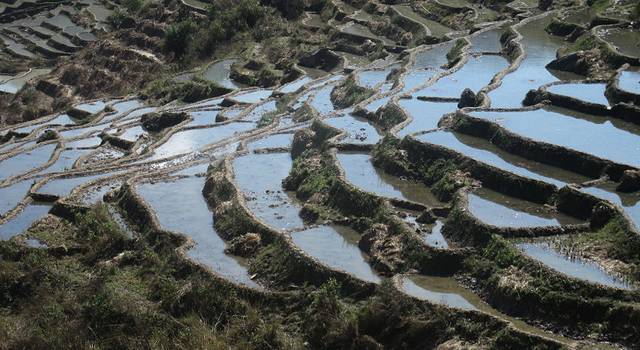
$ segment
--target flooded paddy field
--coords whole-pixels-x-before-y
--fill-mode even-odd
[[[74,5],[19,1],[4,4],[0,16],[1,57],[20,63],[17,70],[0,72],[2,98],[24,98],[27,89],[50,97],[49,105],[68,94],[65,107],[41,113],[41,118],[2,119],[0,138],[0,273],[5,255],[16,261],[20,251],[64,260],[64,268],[76,271],[72,283],[92,277],[100,279],[101,296],[122,313],[155,310],[188,328],[245,327],[264,332],[270,316],[277,324],[274,337],[294,337],[272,348],[471,348],[482,344],[495,348],[596,349],[637,348],[640,343],[640,121],[639,31],[629,22],[608,17],[599,21],[580,20],[581,15],[600,16],[604,10],[577,3],[567,6],[522,2],[488,5],[467,1],[414,1],[398,3],[328,0],[302,6],[300,14],[278,17],[282,22],[255,22],[287,38],[304,32],[309,43],[326,40],[318,50],[265,47],[257,43],[182,66],[160,45],[171,30],[145,19],[144,38],[122,32],[132,11],[118,2],[84,1]],[[104,43],[125,37],[132,42],[126,62],[155,62],[158,77],[123,94],[82,95],[56,61],[68,63]],[[177,1],[166,14],[207,18],[207,1]],[[426,340],[388,325],[396,316],[420,334],[435,333]],[[359,330],[352,343],[331,338],[351,326]],[[571,32],[559,36],[558,18],[570,18]],[[327,331],[339,316],[354,324]],[[378,311],[384,320],[362,321]],[[286,10],[262,4],[271,14]],[[83,303],[99,309],[100,299]],[[123,74],[136,75],[134,68],[122,68]],[[320,321],[321,308],[332,321]]]

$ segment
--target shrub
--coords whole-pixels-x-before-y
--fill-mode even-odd
[[[384,130],[389,130],[401,123],[405,121],[407,117],[405,113],[402,109],[397,106],[393,104],[386,105],[373,116],[373,120]]]
[[[251,28],[264,16],[266,9],[262,6],[258,0],[249,0],[233,1],[227,0],[217,2],[211,5],[208,10],[208,15],[210,22],[206,30],[206,36],[204,49],[208,51],[214,49],[216,44],[229,39],[238,32],[246,31]]]
[[[331,326],[339,319],[339,315],[344,311],[339,299],[340,284],[334,279],[330,279],[322,285],[316,293],[314,293],[312,302],[307,311],[307,315],[305,323],[310,342],[317,347],[321,345]]]
[[[609,7],[610,1],[611,0],[588,0],[587,3],[595,12],[599,14]]]
[[[178,23],[178,24],[170,26],[167,31],[165,39],[165,49],[170,52],[173,52],[176,57],[180,57],[184,55],[191,44],[193,39],[193,35],[197,29],[195,24],[191,20],[187,20]]]
[[[263,114],[261,118],[257,124],[258,127],[264,127],[271,124],[277,114],[277,112],[271,112]]]
[[[276,7],[279,11],[283,13],[283,15],[289,19],[294,19],[299,17],[304,11],[305,4],[303,0],[272,0],[271,4]]]
[[[440,180],[448,173],[455,171],[457,168],[455,164],[452,160],[438,159],[428,165],[423,165],[421,171],[423,179],[427,185],[432,185]]]
[[[358,85],[355,78],[355,75],[350,75],[343,83],[335,87],[331,93],[331,101],[336,105],[342,108],[345,108],[361,102],[372,96],[375,92],[371,89],[367,88]]]
[[[107,22],[114,28],[118,29],[128,27],[134,20],[122,10],[120,8],[116,7],[112,14],[107,17]]]
[[[167,79],[160,79],[148,84],[145,90],[145,95],[158,100],[162,100],[167,102],[172,100],[179,99],[187,103],[196,102],[208,98],[222,95],[231,91],[230,90],[220,86],[216,83],[200,79],[196,79],[178,83]]]
[[[269,39],[270,43],[267,53],[272,62],[278,62],[279,58],[286,58],[292,59],[290,56],[289,43],[291,32],[292,31],[290,22],[280,16],[265,16],[260,19],[252,33],[254,38],[258,41],[261,41]],[[286,52],[286,57],[284,55]]]
[[[127,10],[130,14],[136,13],[142,8],[143,4],[143,0],[122,0],[122,4]]]
[[[22,103],[26,105],[31,105],[36,103],[37,101],[37,91],[33,85],[29,84],[27,84],[22,90],[20,96],[22,100]]]
[[[463,53],[464,48],[467,46],[467,42],[463,39],[457,39],[453,47],[451,49],[446,55],[446,57],[448,61],[448,66],[451,67],[455,66],[459,61],[460,60]]]

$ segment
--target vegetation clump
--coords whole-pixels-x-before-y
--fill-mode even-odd
[[[150,131],[157,132],[162,130],[179,124],[189,119],[188,113],[161,112],[163,113],[150,113],[146,114],[141,117],[141,121],[144,128]]]
[[[455,41],[453,46],[450,50],[446,55],[448,62],[448,69],[454,66],[461,60],[464,50],[468,46],[468,42],[464,39],[459,39]]]
[[[281,11],[286,18],[291,19],[295,19],[299,17],[304,12],[305,6],[305,1],[301,0],[270,0],[271,4]]]
[[[470,319],[457,312],[414,301],[397,291],[390,282],[385,282],[377,292],[355,299],[347,297],[341,284],[331,278],[318,288],[307,289],[304,293],[270,293],[248,292],[223,281],[184,259],[175,249],[183,240],[167,239],[162,232],[147,229],[130,238],[113,220],[106,205],[100,204],[68,221],[49,215],[24,234],[45,244],[46,248],[32,248],[13,240],[0,242],[0,306],[3,311],[0,317],[0,334],[4,348],[64,348],[70,345],[100,348],[139,348],[143,349],[180,347],[200,349],[211,348],[257,348],[302,349],[305,342],[316,348],[348,348],[370,345],[394,347],[404,344],[413,347],[434,346],[456,336],[470,343],[497,342],[506,326],[491,318],[474,316]],[[277,255],[267,258],[270,263],[279,259],[287,259],[288,253],[276,249]],[[515,333],[509,343],[527,341],[526,335]],[[475,331],[459,332],[458,327],[471,327]],[[261,256],[269,256],[269,249],[262,249]],[[396,328],[399,322],[411,327]],[[256,264],[265,259],[257,258]]]
[[[400,146],[401,140],[392,136],[387,135],[375,146],[372,152],[373,161],[375,166],[380,168],[391,174],[394,174],[400,176],[414,178],[418,175],[411,169],[411,165],[407,158],[406,152],[402,152]]]
[[[270,13],[269,9],[261,5],[258,0],[242,0],[238,1],[226,0],[213,2],[208,9],[208,20],[201,23],[198,28],[198,36],[199,40],[193,42],[195,52],[210,53],[216,49],[216,46],[230,39],[234,36],[252,29],[261,18],[266,14]]]
[[[357,85],[356,76],[352,74],[339,85],[335,87],[331,93],[331,101],[337,106],[341,108],[347,108],[365,100],[373,95],[374,90]]]
[[[409,178],[420,181],[429,186],[438,199],[445,202],[450,201],[457,190],[472,184],[471,179],[459,169],[455,161],[448,159],[439,159],[419,160],[415,158],[410,158],[409,152],[403,148],[403,144],[399,139],[389,136],[384,138],[382,142],[377,145],[373,152],[373,156],[374,164],[388,172],[395,175]]]
[[[144,92],[147,97],[157,100],[167,102],[175,100],[181,100],[188,103],[195,102],[209,98],[223,95],[232,91],[230,89],[219,86],[216,82],[212,82],[202,79],[194,79],[183,82],[178,82],[164,78],[153,82],[148,85]]]
[[[478,247],[478,251],[465,258],[463,270],[469,281],[473,281],[471,287],[480,290],[485,294],[492,305],[506,312],[519,316],[542,319],[583,332],[587,329],[598,328],[602,335],[613,336],[625,342],[636,342],[623,334],[634,334],[636,326],[628,321],[638,316],[637,308],[626,308],[624,300],[637,299],[634,294],[598,287],[588,283],[569,279],[565,276],[536,262],[527,257],[510,242],[496,234],[492,234],[490,229],[479,227],[468,220],[468,215],[462,210],[454,210],[449,218],[450,225],[445,226],[444,234],[459,241],[464,241]],[[573,311],[578,309],[587,310],[602,310],[588,316],[573,317]],[[629,312],[626,316],[620,317],[624,312]],[[616,328],[621,326],[624,330]]]
[[[622,262],[620,268],[619,273],[629,276],[633,280],[640,280],[640,238],[630,230],[622,217],[617,217],[609,221],[609,223],[599,230],[585,234],[563,237],[558,243],[559,246],[583,255],[599,257],[605,259]]]
[[[187,51],[193,40],[193,37],[197,29],[195,23],[190,20],[185,20],[169,27],[165,37],[165,49],[170,52],[171,52],[178,58],[183,56]]]
[[[245,85],[266,87],[270,87],[281,83],[281,81],[286,77],[283,70],[276,69],[274,65],[263,62],[259,62],[253,61],[254,65],[253,66],[251,61],[243,66],[235,64],[231,67],[231,72],[230,77],[234,80]]]
[[[301,107],[296,110],[292,117],[295,122],[302,122],[312,120],[318,117],[318,113],[308,102],[304,102]]]
[[[395,104],[387,104],[374,113],[371,117],[372,121],[376,123],[380,128],[387,131],[398,125],[403,122],[407,119],[407,115],[404,110]]]
[[[562,345],[524,331],[498,313],[456,309],[410,297],[406,278],[439,275],[464,285],[497,310],[570,337],[612,341],[632,348],[640,343],[640,294],[635,290],[600,285],[564,275],[531,258],[507,237],[553,235],[554,248],[591,260],[636,282],[640,279],[640,240],[620,210],[629,208],[603,202],[572,185],[558,189],[552,184],[511,173],[414,135],[436,131],[419,121],[408,128],[418,132],[399,140],[394,134],[411,119],[404,109],[420,105],[400,103],[419,79],[433,82],[452,72],[439,69],[459,65],[472,37],[480,46],[496,50],[495,31],[504,31],[502,51],[485,54],[508,56],[513,64],[486,83],[508,87],[509,70],[526,68],[527,35],[539,33],[519,22],[549,9],[561,9],[573,1],[541,0],[538,9],[501,0],[455,6],[444,2],[285,0],[218,0],[196,5],[178,0],[118,0],[108,21],[114,32],[98,34],[98,40],[68,58],[17,63],[8,55],[0,57],[0,72],[15,75],[32,66],[56,66],[44,80],[27,82],[15,95],[0,96],[2,121],[20,122],[50,113],[48,120],[8,129],[0,138],[8,157],[53,149],[49,167],[73,152],[85,154],[74,163],[74,171],[52,172],[38,166],[6,181],[20,189],[20,203],[3,218],[21,220],[38,201],[56,201],[50,214],[7,241],[0,240],[0,350],[57,348],[314,349],[450,348],[557,349]],[[196,262],[188,251],[198,239],[162,229],[151,208],[134,192],[136,184],[201,177],[205,161],[216,158],[207,170],[202,193],[211,212],[203,207],[225,254],[236,256],[257,288],[241,285]],[[604,170],[613,176],[588,183],[607,191],[636,195],[639,172],[582,154],[565,157],[560,145],[518,142],[495,124],[457,114],[443,115],[437,130],[481,137],[509,153],[565,168],[572,158],[580,172],[598,179]],[[261,221],[265,213],[284,220],[292,203],[305,225],[291,231],[331,224],[364,254],[364,263],[387,280],[373,284],[320,258],[302,244],[295,232],[277,230]],[[584,223],[538,227],[496,227],[475,217],[467,194],[482,184],[496,192],[529,201],[544,215],[557,211],[577,216]],[[547,29],[564,34],[569,43],[550,66],[592,77],[606,77],[626,59],[593,32],[579,30],[580,25],[556,22]],[[248,153],[264,156],[288,150],[290,144],[293,166],[281,187],[296,194],[294,203],[280,187],[252,193],[236,184],[230,167],[234,158]],[[140,123],[146,131],[157,132],[187,124],[199,112],[204,119],[188,127],[215,131],[216,142],[192,150],[175,162],[138,162],[172,136],[155,134],[127,142]],[[381,187],[358,186],[336,158],[337,153],[370,151],[376,168],[399,178],[376,177],[396,190],[392,195]],[[345,131],[323,121],[342,112],[364,115],[384,137],[375,144],[344,142]],[[104,121],[72,127],[65,116],[50,115],[64,106],[85,104],[87,99],[105,102],[106,110],[93,114]],[[346,76],[340,66],[365,60],[373,63],[365,69],[392,70],[383,83],[367,87],[358,82],[359,69]],[[609,23],[607,5],[637,17],[640,5],[623,0],[622,5],[606,0],[588,1],[598,15],[588,26]],[[66,199],[45,192],[47,181],[70,178],[95,179],[75,189]],[[106,188],[125,180],[118,191],[91,208],[75,201],[101,187]],[[445,67],[435,68],[433,54],[444,56],[441,45],[412,50],[408,46],[423,42],[435,43],[455,37]],[[344,110],[321,114],[311,106],[321,101],[324,87],[331,87],[331,103]],[[70,19],[87,30],[96,23],[81,3]],[[486,102],[465,88],[457,107],[474,107]],[[228,77],[240,86],[262,86],[270,89],[246,89],[222,98],[212,98],[229,93]],[[372,98],[389,102],[372,114],[361,107]],[[280,86],[308,73],[295,93]],[[140,115],[142,105],[162,105],[163,112]],[[522,203],[489,197],[518,211]],[[233,121],[238,128],[214,128],[212,114],[219,126]],[[449,30],[425,19],[466,31],[437,34]],[[421,95],[417,100],[448,101],[452,99]],[[491,151],[462,137],[464,145]],[[487,29],[489,36],[471,36],[475,31]],[[573,8],[556,12],[574,16]],[[624,113],[636,113],[632,102]],[[487,14],[501,22],[487,23]],[[259,145],[253,141],[275,135]],[[211,98],[207,103],[181,105]]]

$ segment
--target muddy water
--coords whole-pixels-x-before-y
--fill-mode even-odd
[[[87,168],[92,165],[99,164],[106,164],[113,161],[120,159],[126,155],[122,150],[107,146],[102,146],[104,147],[99,147],[92,151],[85,157],[80,160],[76,164],[76,168]]]
[[[88,103],[75,106],[75,109],[82,111],[87,112],[91,114],[96,114],[102,111],[103,111],[107,104],[103,101],[96,101],[94,102]]]
[[[276,134],[263,138],[257,140],[252,142],[247,145],[248,150],[253,151],[263,149],[286,148],[290,147],[293,140],[294,134],[292,133],[286,133],[282,134]]]
[[[453,45],[453,44],[450,42],[438,45],[426,50],[421,50],[416,53],[414,66],[413,64],[412,69],[417,70],[421,69],[430,68],[437,69],[448,63],[446,56],[448,52],[449,52]]]
[[[611,202],[621,207],[627,216],[631,220],[631,224],[635,226],[636,230],[640,232],[640,192],[630,193],[623,193],[615,191],[616,184],[608,183],[597,187],[589,187],[581,188],[581,191]]]
[[[0,161],[0,181],[5,180],[10,177],[16,176],[46,164],[52,156],[57,144],[49,144],[37,147],[36,148]]]
[[[27,133],[33,130],[44,127],[57,126],[74,125],[78,122],[65,113],[60,115],[49,121],[43,124],[37,124],[14,130],[20,133]]]
[[[558,145],[619,163],[636,167],[640,166],[640,136],[616,127],[609,121],[600,124],[545,109],[520,112],[473,112],[472,116],[497,122],[507,130],[534,140]]]
[[[508,316],[496,310],[484,302],[481,298],[471,291],[461,286],[454,278],[417,275],[405,275],[398,278],[397,282],[400,289],[406,293],[416,298],[447,306],[464,310],[479,311],[490,315],[496,317],[509,323],[515,328],[524,332],[537,335],[555,340],[565,344],[573,343],[568,339],[564,338],[529,325],[521,320]]]
[[[190,177],[168,182],[161,182],[153,184],[141,184],[136,187],[136,191],[151,205],[161,226],[166,229],[182,233],[193,239],[196,245],[188,251],[189,257],[196,261],[205,265],[217,273],[231,280],[257,288],[257,284],[250,279],[246,267],[234,258],[224,253],[226,246],[225,242],[219,237],[213,226],[214,222],[213,215],[209,209],[201,193],[204,186],[205,177]]]
[[[472,46],[470,50],[473,52],[500,52],[502,48],[500,41],[500,37],[504,32],[504,28],[497,28],[495,29],[488,30],[474,36],[470,40]]]
[[[231,123],[215,127],[202,129],[193,129],[179,132],[171,136],[171,138],[153,151],[152,160],[156,160],[190,152],[196,151],[207,145],[229,138],[237,134],[255,128],[255,124],[251,123]]]
[[[238,102],[245,103],[257,103],[270,97],[273,91],[269,90],[258,89],[258,90],[243,93],[233,96],[233,99]]]
[[[370,103],[364,106],[365,107],[363,108],[369,112],[374,113],[380,108],[385,105],[390,101],[391,97],[392,96],[387,96],[389,97],[385,97],[378,99],[377,99]]]
[[[347,272],[363,280],[376,283],[380,283],[380,278],[370,266],[367,262],[367,258],[360,250],[357,245],[359,238],[358,233],[349,228],[341,226],[321,226],[301,231],[292,233],[291,236],[295,244],[322,263],[335,269]]]
[[[122,179],[117,179],[97,184],[89,187],[84,191],[78,195],[74,196],[73,200],[86,205],[93,205],[102,202],[106,194],[120,188],[124,180]]]
[[[483,139],[478,138],[462,134],[444,131],[437,131],[418,136],[418,140],[428,143],[441,146],[460,153],[472,159],[512,173],[518,175],[528,178],[543,181],[561,187],[568,183],[581,183],[588,180],[588,178],[557,168],[529,160],[506,152],[494,145]]]
[[[60,29],[63,29],[70,26],[74,26],[75,25],[68,16],[61,14],[48,18],[45,22],[54,26]]]
[[[32,181],[27,180],[5,187],[0,187],[0,217],[17,206],[18,203],[24,199],[26,195],[32,184]]]
[[[282,86],[278,91],[285,94],[289,93],[293,93],[297,91],[303,87],[305,85],[313,81],[312,77],[307,76],[303,77]]]
[[[16,56],[26,58],[31,58],[35,57],[35,55],[29,51],[27,49],[23,44],[15,42],[11,40],[7,40],[7,38],[0,35],[0,39],[5,43],[7,51]]]
[[[136,141],[142,136],[146,134],[146,131],[141,127],[143,126],[134,126],[124,130],[118,137],[125,140],[134,142]]]
[[[369,88],[373,88],[385,82],[388,76],[392,70],[398,68],[398,65],[392,65],[381,70],[366,70],[356,75],[358,79],[360,85]]]
[[[230,78],[231,66],[235,63],[239,61],[235,59],[226,59],[210,64],[204,71],[202,75],[205,80],[211,81],[216,83],[223,87],[234,89],[241,88],[242,86],[234,81]]]
[[[549,212],[540,205],[504,195],[484,188],[468,194],[469,210],[471,214],[483,222],[493,226],[518,228],[546,226],[556,226],[579,223],[580,221],[574,218],[558,213]]]
[[[232,137],[243,138],[242,132],[256,129],[256,122],[266,114],[284,106],[276,106],[272,93],[286,93],[297,103],[285,107],[290,112],[308,101],[332,125],[348,133],[343,142],[373,145],[380,141],[381,133],[365,120],[350,116],[349,109],[336,113],[329,94],[344,76],[339,74],[326,79],[313,79],[328,73],[310,69],[307,75],[280,87],[242,90],[229,97],[243,103],[239,107],[221,108],[222,97],[189,105],[175,104],[160,107],[187,111],[194,119],[161,143],[162,134],[149,134],[123,163],[127,168],[122,178],[95,185],[81,192],[76,191],[71,199],[89,203],[101,200],[106,192],[118,187],[127,177],[164,169],[171,174],[188,177],[170,182],[140,184],[137,188],[154,208],[161,224],[191,236],[197,243],[188,253],[193,259],[207,265],[227,278],[254,286],[241,262],[223,253],[225,245],[213,228],[214,220],[201,195],[204,178],[195,176],[206,171],[210,159],[220,159],[237,148],[237,142],[215,149],[207,149]],[[293,134],[273,134],[285,127],[307,127],[285,118],[275,129],[248,143],[249,154],[238,156],[233,163],[235,178],[251,212],[267,224],[290,233],[296,244],[328,266],[349,272],[362,279],[376,282],[380,280],[358,247],[359,234],[342,227],[323,226],[305,230],[296,201],[282,190],[281,182],[292,166],[288,153],[264,153],[266,148],[290,148]],[[418,132],[436,129],[442,115],[456,110],[456,103],[423,102],[414,98],[419,95],[458,97],[462,89],[469,87],[477,92],[488,84],[497,72],[508,66],[505,58],[493,55],[472,56],[457,72],[445,71],[446,55],[452,46],[450,42],[401,57],[406,72],[399,77],[403,86],[394,92],[386,79],[397,57],[393,55],[370,66],[364,66],[368,59],[350,54],[343,54],[363,86],[377,89],[377,94],[365,108],[372,112],[402,94],[423,88],[410,100],[396,100],[414,119],[397,134],[401,137]],[[103,131],[134,141],[146,133],[140,126],[140,116],[158,107],[146,107],[137,100],[125,101],[97,101],[97,107],[88,107],[90,113],[100,112],[105,105],[112,105],[114,112],[86,125],[80,125],[64,114],[35,125],[22,124],[15,127],[33,134],[10,145],[0,145],[2,152],[18,147],[24,153],[0,162],[0,178],[4,178],[7,170],[23,173],[49,160],[55,145],[48,152],[40,152],[41,146],[34,149],[39,156],[29,156],[24,151],[35,145],[34,138],[47,127],[60,130],[65,150],[59,160],[41,174],[62,170],[68,178],[56,176],[36,192],[67,196],[78,186],[115,173],[106,167],[125,153],[111,154],[99,144],[98,132]],[[522,122],[522,132],[529,136],[543,135],[550,142],[576,143],[586,137],[603,157],[623,157],[614,148],[625,145],[626,159],[635,160],[637,139],[620,137],[624,132],[637,137],[640,131],[617,120],[583,115],[559,113],[565,118],[578,120],[565,125],[539,116],[498,121],[510,128]],[[494,106],[518,106],[528,90],[558,78],[543,67],[555,56],[556,49],[565,42],[546,34],[543,27],[549,19],[541,19],[521,27],[527,56],[519,69],[507,75],[501,87],[490,95]],[[486,141],[462,135],[440,132],[421,136],[425,140],[456,150],[478,160],[514,173],[558,185],[587,180],[579,176],[508,154]],[[544,211],[540,206],[483,190],[470,195],[470,210],[486,222],[509,227],[554,226],[577,221]],[[389,198],[407,199],[431,206],[440,205],[424,186],[390,176],[372,166],[369,155],[361,153],[338,153],[338,160],[345,170],[348,181],[361,189]],[[417,278],[405,283],[405,289],[423,297],[457,307],[485,311],[503,319],[509,319],[489,308],[474,295],[452,281]],[[199,75],[233,89],[243,88],[229,78],[231,59],[209,65],[203,71],[183,73],[187,79]],[[0,188],[0,211],[6,213],[24,199],[32,180],[16,179],[16,185]],[[602,84],[580,85],[552,86],[551,91],[586,100],[604,102]],[[583,191],[596,192],[621,206],[631,218],[640,218],[637,194],[621,195],[610,189],[590,188]],[[471,37],[470,52],[500,52],[499,36],[504,29],[499,27]],[[12,235],[25,228],[46,211],[29,204],[26,210],[3,226]],[[428,245],[446,249],[448,245],[441,232],[442,221],[423,226],[419,233]],[[84,151],[76,148],[88,148],[91,156],[81,170],[101,167],[104,172],[90,173],[81,171],[65,172]],[[406,15],[424,24],[437,36],[450,30],[411,11]],[[637,75],[623,74],[620,85],[632,91],[640,90]],[[218,114],[233,118],[246,111],[250,112],[243,119],[250,122],[214,123]],[[202,159],[199,165],[185,169],[175,167],[195,159]],[[591,123],[598,137],[585,133],[582,123]],[[437,74],[446,74],[430,87],[423,87]],[[361,34],[372,35],[366,27],[350,26]],[[77,33],[77,28],[66,27],[68,33]],[[407,14],[408,5],[397,5]],[[10,76],[0,82],[8,86]],[[389,39],[373,36],[385,43]],[[163,158],[177,156],[169,162]],[[477,9],[477,4],[464,3]]]
[[[607,30],[600,34],[600,36],[613,45],[617,50],[619,52],[625,55],[633,57],[640,57],[640,34],[637,30],[621,29],[617,28],[613,29]]]
[[[58,178],[50,180],[35,192],[39,193],[55,195],[62,197],[66,197],[75,188],[83,184],[102,177],[101,175],[88,175],[90,176],[85,176],[65,178]]]
[[[483,55],[478,57],[469,57],[469,59],[460,70],[439,79],[436,83],[417,92],[414,94],[419,96],[440,97],[451,97],[455,98],[459,97],[464,89],[468,88],[477,93],[480,89],[489,84],[493,76],[508,66],[507,60],[501,56],[491,55]],[[473,79],[465,79],[471,75],[473,75]]]
[[[380,140],[381,136],[380,132],[364,118],[358,117],[351,115],[344,115],[346,116],[325,119],[324,122],[334,127],[347,132],[346,136],[340,140],[341,143],[360,144],[375,144]]]
[[[0,239],[5,240],[9,239],[14,236],[21,233],[26,230],[36,221],[46,216],[52,205],[44,203],[31,203],[25,207],[22,211],[9,221],[1,225],[0,226]]]
[[[561,95],[572,97],[586,102],[595,103],[607,106],[610,105],[604,94],[606,86],[606,83],[592,83],[590,84],[562,84],[550,86],[547,90],[550,92]]]
[[[403,92],[408,93],[415,89],[420,87],[428,83],[437,74],[442,71],[438,70],[428,68],[430,69],[414,70],[409,73],[405,75],[402,79],[404,85],[402,91]]]
[[[622,72],[619,78],[619,84],[620,88],[626,91],[631,92],[636,94],[640,94],[640,71],[631,70],[627,70]]]
[[[402,93],[407,93],[426,84],[438,74],[442,72],[442,67],[448,63],[446,56],[452,46],[450,42],[438,45],[425,50],[419,50],[415,55],[415,63],[410,67],[410,71],[404,74],[402,78],[403,86]]]
[[[559,272],[572,277],[590,282],[621,289],[634,289],[631,285],[607,273],[597,264],[573,257],[565,255],[553,248],[550,244],[544,242],[530,242],[516,243],[515,245],[528,256]]]
[[[14,94],[24,86],[26,82],[38,76],[44,75],[49,73],[52,69],[33,69],[25,74],[19,75],[12,79],[0,84],[0,91],[5,93]]]
[[[345,173],[346,180],[355,186],[365,191],[389,198],[413,201],[429,206],[440,206],[441,204],[426,186],[422,184],[404,180],[388,174],[373,166],[371,158],[369,154],[345,152],[337,153],[338,160]]]
[[[415,99],[404,99],[399,100],[399,104],[412,118],[411,122],[403,128],[396,134],[400,137],[403,137],[417,132],[424,131],[433,130],[438,128],[438,123],[444,114],[450,113],[457,110],[457,103],[423,101]]]
[[[545,68],[546,64],[555,59],[557,50],[564,44],[562,38],[549,35],[544,29],[552,19],[552,16],[546,16],[540,19],[537,19],[516,28],[523,36],[521,43],[524,49],[526,56],[517,70],[505,76],[500,87],[490,92],[491,106],[495,108],[502,107],[521,107],[521,103],[529,89],[535,89],[544,84],[557,80],[556,76]],[[576,76],[571,74],[565,74],[564,78],[576,78]]]
[[[246,121],[256,122],[260,121],[263,116],[267,114],[272,114],[277,111],[277,103],[273,100],[268,101],[261,104],[256,107],[244,117],[241,120]]]
[[[329,84],[319,89],[313,94],[313,98],[310,103],[313,108],[321,114],[325,115],[334,112],[335,108],[330,98],[331,92],[334,88],[334,84]]]
[[[477,303],[481,303],[481,300],[471,292],[463,288],[454,280],[450,278],[442,277],[414,276],[411,276],[400,279],[400,288],[408,294],[417,298],[452,307],[465,310],[479,310],[467,299],[471,299]]]
[[[77,160],[82,156],[87,154],[92,151],[88,149],[69,149],[60,153],[58,159],[51,165],[38,174],[44,174],[60,172],[70,170],[73,168]]]
[[[136,121],[140,121],[142,115],[149,113],[155,112],[159,109],[156,107],[146,107],[144,108],[139,108],[134,110],[127,113],[125,117],[121,119],[114,123],[115,126],[122,125],[125,120],[128,123],[135,120]]]
[[[248,209],[262,221],[274,228],[280,230],[290,230],[303,228],[304,224],[299,215],[299,208],[295,203],[294,197],[283,190],[282,182],[288,175],[292,165],[290,153],[271,153],[269,154],[249,154],[236,158],[233,163],[235,179],[244,196]]]
[[[144,106],[145,104],[135,99],[114,103],[111,107],[116,111],[101,120],[103,122],[107,120],[107,118],[112,118],[110,119],[116,118],[120,116],[124,113]]]
[[[425,232],[422,237],[427,244],[433,247],[445,249],[449,248],[449,245],[442,233],[442,229],[445,224],[439,220],[431,227],[429,232]]]
[[[102,143],[102,139],[101,138],[97,136],[92,136],[94,137],[89,137],[80,139],[66,143],[65,142],[65,147],[68,148],[92,148],[98,146]]]
[[[92,134],[98,131],[106,130],[107,125],[103,124],[89,127],[83,127],[62,131],[59,133],[61,137],[68,139],[82,136],[86,136],[88,134]]]

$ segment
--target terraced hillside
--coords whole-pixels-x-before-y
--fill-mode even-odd
[[[245,348],[632,349],[640,346],[640,36],[637,4],[630,1],[552,1],[474,2],[469,0],[389,1],[197,1],[47,2],[19,0],[0,6],[1,65],[0,228],[0,348]]]

